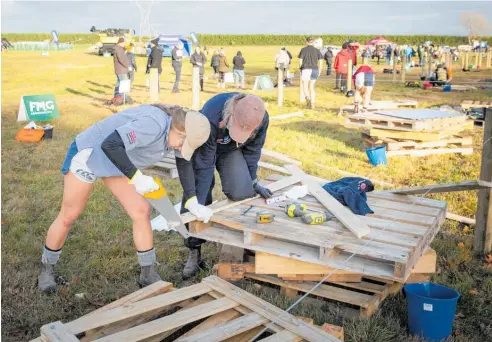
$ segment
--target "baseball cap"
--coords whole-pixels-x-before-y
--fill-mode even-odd
[[[253,131],[262,123],[265,113],[265,107],[264,103],[260,97],[253,95],[247,95],[238,101],[231,116],[229,132],[232,139],[239,143],[244,143],[250,136]]]
[[[189,161],[191,158],[195,150],[201,146],[202,144],[206,142],[210,135],[210,124],[208,119],[202,114],[196,111],[191,111],[191,110],[187,112],[185,119],[185,129],[186,137],[183,143],[181,150],[181,154],[183,158]]]

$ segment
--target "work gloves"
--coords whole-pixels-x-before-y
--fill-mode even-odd
[[[257,179],[256,178],[254,182],[253,180],[253,187],[256,193],[262,197],[265,198],[271,198],[273,195],[273,193],[267,188],[260,185],[259,184]]]
[[[137,170],[137,171],[134,175],[129,182],[129,184],[131,184],[135,185],[136,191],[140,194],[145,195],[143,194],[149,193],[155,191],[159,189],[159,186],[152,177],[144,175],[140,170]]]
[[[199,221],[204,221],[202,222],[207,223],[213,215],[213,210],[205,206],[198,203],[196,195],[186,201],[184,208],[186,209],[195,216],[196,216]]]

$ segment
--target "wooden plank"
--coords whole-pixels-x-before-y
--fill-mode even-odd
[[[309,292],[313,295],[346,303],[359,306],[364,308],[368,307],[372,300],[373,296],[344,289],[324,284],[323,284],[314,290],[311,289],[317,284],[312,282],[304,282],[300,283],[284,281],[278,278],[272,276],[247,274],[248,279],[249,278],[283,287],[287,287],[293,289],[303,292]]]
[[[291,158],[288,156],[284,154],[274,151],[263,148],[262,150],[262,154],[260,155],[264,156],[277,159],[289,164],[300,165],[298,166],[302,165],[302,162]]]
[[[165,281],[160,281],[143,288],[126,296],[104,306],[82,317],[85,317],[107,311],[114,308],[134,303],[144,299],[150,298],[173,290],[173,284]],[[145,315],[141,315],[138,319],[132,318],[121,320],[112,324],[103,326],[98,328],[86,331],[81,341],[90,341],[95,339],[100,336],[110,334],[120,330],[129,328],[139,324],[150,318],[162,310],[155,310],[157,311],[152,311]]]
[[[390,193],[411,195],[439,193],[459,191],[476,190],[488,189],[492,189],[492,183],[490,182],[479,180],[471,180],[467,181],[463,181],[455,183],[437,184],[415,187],[400,189],[395,189],[389,190],[379,191],[379,193]]]
[[[222,245],[218,263],[217,266],[217,275],[221,278],[227,280],[236,280],[243,279],[246,272],[253,272],[255,267],[253,263],[247,263],[243,261],[244,255],[244,249],[227,245]]]
[[[235,336],[227,339],[226,338],[225,342],[249,342],[265,328],[261,325],[260,327],[254,328]]]
[[[412,273],[435,273],[436,271],[437,255],[436,251],[429,246],[425,251],[423,255],[421,256],[416,265],[412,268]]]
[[[275,165],[270,163],[259,161],[258,164],[258,166],[271,170],[276,171],[281,173],[290,175],[291,174],[290,171],[289,171],[283,167]]]
[[[459,153],[462,154],[473,154],[473,147],[468,148],[445,148],[437,149],[415,150],[405,150],[393,151],[389,151],[385,154],[389,157],[394,156],[410,155],[411,156],[423,156],[439,154]]]
[[[437,141],[453,135],[467,128],[464,124],[463,126],[458,126],[436,132],[421,132],[403,131],[371,128],[361,131],[365,134],[372,137],[383,138],[391,138],[403,140],[426,141]]]
[[[437,208],[441,209],[446,207],[446,202],[427,198],[411,196],[399,194],[395,194],[390,191],[374,191],[376,192],[371,192],[367,194],[368,199],[375,198],[382,198],[397,202],[412,204],[425,206]]]
[[[282,279],[286,281],[313,281],[320,282],[318,281],[335,282],[360,282],[362,279],[362,274],[358,273],[337,274],[338,270],[331,274],[332,273],[324,274],[308,274],[304,275],[304,274],[300,275],[292,274],[276,274],[277,277]],[[327,278],[328,274],[330,276]]]
[[[386,146],[388,151],[398,150],[415,149],[429,149],[439,147],[458,147],[456,146],[465,147],[469,147],[473,144],[472,137],[468,136],[469,137],[458,137],[445,139],[437,141],[418,142],[414,141],[394,141],[387,138],[382,139]]]
[[[405,281],[406,284],[422,282],[429,282],[431,278],[431,274],[424,274],[412,273],[409,278]]]
[[[355,215],[347,208],[330,195],[316,182],[304,176],[307,175],[298,167],[294,165],[289,165],[285,167],[295,176],[305,177],[303,178],[302,183],[307,185],[311,194],[315,197],[347,228],[351,231],[359,238],[360,238],[370,233],[370,229],[360,218]]]
[[[304,275],[312,275],[329,274],[335,271],[334,275],[359,275],[359,273],[342,270],[335,270],[332,268],[320,265],[283,257],[267,253],[257,252],[255,255],[255,274],[261,274]]]
[[[474,219],[462,216],[448,212],[446,214],[446,219],[448,219],[460,222],[471,225],[475,225],[476,224],[476,220]]]
[[[239,288],[215,276],[210,276],[203,279],[202,282],[203,282],[215,290],[257,313],[271,321],[272,321],[293,333],[309,341],[340,341],[316,327],[302,323],[290,314],[267,302],[258,298]]]
[[[240,201],[223,200],[212,204],[207,207],[211,208],[214,212],[214,214],[226,209],[231,208],[240,204],[259,198],[261,196],[257,195],[254,197]],[[300,182],[300,177],[296,176],[292,176],[290,177],[286,177],[281,180],[267,185],[266,187],[273,192],[294,184]],[[189,213],[182,214],[181,217],[183,223],[188,223],[197,219],[193,214]]]
[[[342,341],[344,341],[344,328],[340,326],[333,325],[328,323],[324,323],[320,328],[328,333],[333,336],[337,338]]]
[[[239,312],[233,309],[231,309],[214,315],[208,318],[204,321],[195,327],[178,338],[176,341],[184,341],[186,340],[191,341],[194,337],[196,341],[197,336],[200,336],[203,332],[221,325],[222,323],[230,321],[242,316]],[[191,340],[186,338],[191,337]]]
[[[234,336],[269,322],[269,320],[254,312],[218,325],[187,337],[181,337],[175,341],[178,342],[218,342],[230,337]]]
[[[202,283],[177,290],[147,299],[142,300],[138,302],[118,307],[91,315],[82,317],[66,324],[67,328],[73,333],[76,334],[125,319],[138,316],[139,315],[183,301],[192,297],[201,295],[210,291],[210,288],[206,285]]]
[[[79,341],[76,337],[61,321],[57,321],[43,326],[41,328],[41,337],[51,342],[77,342]]]
[[[293,117],[303,117],[304,115],[305,114],[301,111],[297,112],[287,114],[283,114],[279,115],[269,116],[269,120],[280,120]]]
[[[474,247],[474,251],[476,254],[487,253],[492,250],[492,189],[480,191],[478,195],[478,208],[477,208]],[[492,111],[488,110],[485,117],[481,164],[480,179],[488,182],[492,182]]]
[[[318,167],[336,172],[344,176],[357,177],[358,177],[366,179],[370,179],[373,184],[378,184],[382,186],[392,187],[396,186],[394,184],[386,182],[381,180],[375,179],[371,177],[371,178],[356,174],[346,171],[330,166],[324,165],[317,163],[313,164]],[[325,183],[329,182],[327,180]]]
[[[98,342],[115,342],[126,341],[124,342],[140,341],[146,338],[150,338],[156,335],[164,332],[210,316],[233,308],[239,305],[238,303],[233,300],[224,297],[208,303],[202,304],[193,308],[180,311],[168,316],[163,317],[127,330],[99,339]]]

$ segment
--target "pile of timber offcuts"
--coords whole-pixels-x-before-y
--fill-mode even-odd
[[[384,101],[372,100],[367,109],[370,112],[375,112],[381,110],[389,110],[401,108],[416,108],[419,102],[412,100],[390,101]],[[346,112],[350,113],[354,113],[354,104],[345,105],[340,108],[339,114]]]
[[[387,157],[402,155],[421,156],[450,153],[473,154],[472,137],[462,132],[473,127],[473,121],[468,119],[466,115],[455,112],[425,109],[404,109],[390,111],[378,111],[374,113],[365,113],[346,116],[346,125],[353,127],[363,127],[362,135],[366,147],[386,146]]]
[[[462,111],[464,111],[468,117],[474,121],[477,126],[483,126],[487,113],[490,113],[487,115],[492,115],[492,102],[476,101],[467,100],[462,102],[461,107]]]
[[[118,342],[146,341],[197,341],[227,341],[244,342],[252,340],[267,342],[288,341],[338,342],[344,339],[344,328],[326,323],[320,326],[315,326],[312,318],[296,317],[261,299],[215,276],[209,276],[200,283],[176,290],[171,283],[160,281],[94,311],[73,321],[64,323],[58,321],[41,326],[41,336],[31,342],[113,341]]]

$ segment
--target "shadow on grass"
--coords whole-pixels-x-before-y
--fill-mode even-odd
[[[328,138],[341,141],[346,145],[356,149],[362,149],[363,145],[361,136],[357,130],[348,129],[339,124],[320,121],[301,121],[286,123],[279,125],[282,129],[298,131],[302,133],[309,133],[316,134],[324,138]]]
[[[109,89],[113,89],[113,87],[108,85],[105,85],[98,83],[88,80],[86,82],[95,86],[103,87]]]
[[[75,90],[71,88],[64,88],[70,93],[79,96],[81,96],[93,99],[98,101],[105,102],[107,101],[107,99],[98,97],[95,97],[91,95],[83,93],[79,91]]]
[[[106,93],[102,90],[95,89],[91,88],[88,89],[98,94],[104,94]]]

